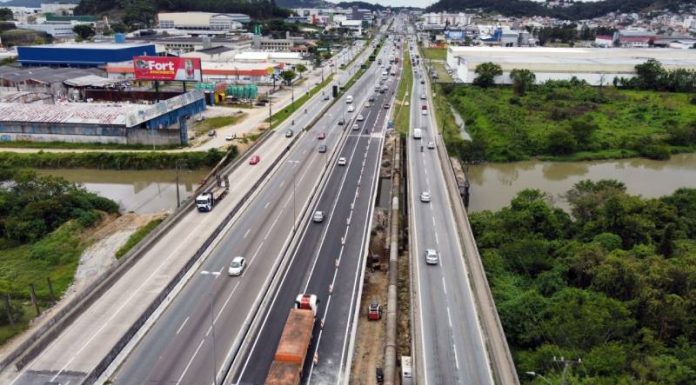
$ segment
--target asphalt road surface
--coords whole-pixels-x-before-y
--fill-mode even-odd
[[[439,144],[434,137],[437,130],[431,115],[433,110],[425,72],[421,66],[414,66],[414,83],[411,101],[411,135],[408,140],[410,214],[412,245],[411,258],[414,274],[419,313],[415,315],[419,339],[414,342],[421,347],[415,351],[423,353],[416,360],[421,371],[419,378],[427,385],[473,384],[480,385],[493,385],[492,374],[467,272],[457,234],[456,225],[451,211],[441,164],[436,149],[431,149],[428,143]],[[435,249],[439,254],[439,265],[426,265],[424,254],[426,249]],[[421,128],[424,136],[420,140],[412,138],[413,128]],[[421,202],[420,196],[421,192],[429,192],[432,197],[430,202]],[[414,49],[412,55],[417,54],[416,43],[412,42]]]
[[[371,107],[361,108],[357,105],[356,112],[366,117],[357,131],[352,130],[340,155],[347,159],[347,165],[335,167],[317,205],[317,209],[327,212],[327,216],[323,223],[309,225],[292,257],[292,262],[276,295],[271,309],[265,317],[260,331],[237,379],[238,384],[260,384],[264,381],[289,311],[297,294],[302,293],[316,294],[321,301],[317,317],[321,322],[317,323],[313,342],[308,357],[318,356],[318,364],[314,365],[312,359],[308,359],[305,366],[303,383],[322,384],[334,384],[344,380],[349,370],[354,323],[359,304],[359,288],[362,282],[367,243],[369,239],[369,224],[373,207],[383,143],[383,128],[390,109],[384,109],[385,102],[393,103],[393,93],[398,83],[398,77],[390,77],[386,83],[389,88],[384,94],[376,93],[374,87],[381,77],[382,69],[375,62],[365,76],[368,81],[355,88],[353,95],[361,95],[363,101],[369,95],[374,95],[375,99]],[[378,57],[385,63],[391,50],[391,44],[387,43]]]

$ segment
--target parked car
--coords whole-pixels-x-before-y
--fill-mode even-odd
[[[225,138],[226,141],[231,141],[235,139],[235,136],[233,135],[226,135]]]
[[[238,276],[242,274],[246,266],[246,262],[245,258],[241,256],[238,256],[234,258],[233,259],[229,266],[228,270],[228,274],[231,276]]]

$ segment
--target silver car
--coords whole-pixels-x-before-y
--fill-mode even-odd
[[[229,276],[238,276],[242,274],[246,266],[246,261],[244,257],[238,256],[231,261],[228,271]]]
[[[324,219],[324,215],[323,211],[316,211],[313,216],[313,222],[318,223],[324,222],[323,221]]]
[[[436,250],[434,249],[426,249],[424,254],[425,258],[426,264],[431,265],[437,265],[439,262],[439,256]]]

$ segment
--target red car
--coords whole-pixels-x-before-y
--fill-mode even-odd
[[[254,155],[250,157],[249,162],[250,165],[254,165],[260,162],[260,156],[258,155]]]
[[[321,140],[325,139],[325,132],[320,132],[317,137],[320,141]]]

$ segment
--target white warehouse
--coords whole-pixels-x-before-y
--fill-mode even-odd
[[[696,51],[690,50],[653,48],[649,49],[623,48],[558,48],[536,47],[470,47],[450,46],[447,52],[447,65],[455,71],[456,82],[471,83],[476,78],[475,70],[478,65],[485,62],[492,62],[501,66],[504,74],[496,78],[496,83],[507,84],[511,83],[509,75],[513,69],[527,69],[535,73],[537,82],[543,82],[547,80],[569,80],[574,76],[592,85],[611,84],[615,77],[635,77],[635,66],[643,63],[652,58],[660,61],[666,69],[683,68],[696,71]]]

